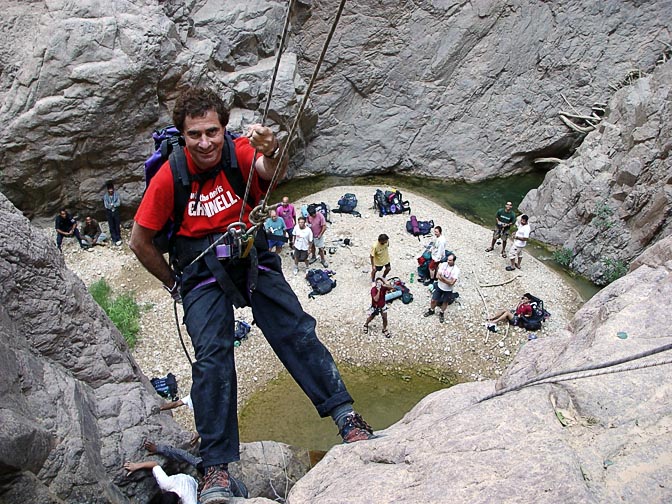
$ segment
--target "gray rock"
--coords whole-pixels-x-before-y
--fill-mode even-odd
[[[654,72],[619,90],[609,103],[607,113],[597,130],[589,134],[575,155],[552,170],[539,188],[528,193],[520,206],[521,210],[529,214],[534,238],[554,245],[573,249],[572,268],[600,284],[610,281],[610,270],[616,262],[626,266],[649,246],[672,233],[670,210],[672,206],[671,166],[668,154],[672,143],[671,129],[672,119],[672,62],[656,67]]]
[[[143,459],[142,441],[149,436],[176,445],[184,444],[188,437],[168,415],[158,415],[159,398],[130,355],[125,341],[88,293],[82,282],[66,268],[62,256],[51,239],[35,228],[0,193],[0,218],[5,224],[0,231],[0,347],[0,388],[3,394],[3,407],[0,413],[0,458],[7,495],[23,496],[17,500],[4,496],[8,502],[55,502],[126,503],[130,494],[145,502],[158,491],[152,477],[136,480],[126,479],[121,467],[124,461]]]
[[[553,502],[668,502],[672,497],[670,420],[672,416],[672,370],[668,365],[530,387],[479,403],[480,399],[495,391],[494,382],[461,384],[426,397],[398,423],[381,432],[379,439],[335,447],[291,490],[288,503],[318,502],[323,503],[511,502],[522,503]],[[631,273],[602,290],[579,311],[563,337],[537,340],[524,345],[498,386],[514,386],[549,371],[569,369],[629,356],[670,343],[665,304],[672,294],[672,238],[667,238],[655,249],[650,250]],[[627,339],[617,338],[617,332],[627,332]],[[667,352],[654,358],[670,360]]]

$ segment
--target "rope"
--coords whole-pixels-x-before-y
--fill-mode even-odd
[[[320,55],[316,64],[308,86],[300,107],[290,131],[287,139],[284,145],[288,146],[295,133],[313,87],[320,69],[322,63],[326,55],[327,50],[337,26],[340,20],[345,4],[347,0],[341,0],[331,27],[324,44]],[[270,182],[264,201],[266,201],[277,183],[280,170],[276,170]],[[283,161],[287,153],[287,148],[282,148],[277,166],[281,166]]]
[[[264,126],[267,118],[273,92],[280,63],[286,40],[289,26],[290,13],[295,0],[290,0],[287,7],[281,39],[276,56],[274,68],[270,86],[261,121],[262,126]],[[245,207],[245,203],[248,199],[251,186],[253,171],[258,152],[258,149],[255,148],[250,169],[248,174],[248,178],[240,214],[239,221],[243,221]],[[279,161],[277,166],[280,166]],[[264,198],[267,199],[268,195]]]
[[[543,383],[557,382],[588,377],[603,374],[609,374],[613,372],[618,372],[630,370],[630,368],[626,368],[597,373],[554,380],[551,379],[560,376],[581,373],[588,371],[599,370],[640,359],[666,351],[672,350],[672,344],[665,345],[630,356],[599,364],[594,364],[585,366],[575,369],[567,370],[544,374],[521,384],[509,387],[489,395],[479,400],[476,404],[498,397],[510,392],[519,390],[526,387]],[[660,363],[647,363],[631,369],[637,369],[649,367],[655,365],[666,364],[669,362],[665,361]]]
[[[267,202],[278,181],[280,170],[276,169],[271,179],[266,193],[260,204],[250,212],[250,222],[254,225],[247,229],[243,221],[245,203],[249,195],[256,156],[258,152],[255,148],[252,165],[249,172],[239,222],[230,225],[227,233],[235,233],[251,235],[263,222],[268,215]],[[346,2],[346,0],[341,0],[336,15],[324,44],[319,58],[316,64],[307,89],[285,143],[285,147],[281,147],[277,167],[281,166],[287,155],[286,147],[294,136],[308,99],[313,87],[330,42],[336,29]],[[200,254],[191,264],[200,259],[224,239],[224,234]],[[276,69],[279,64],[282,47],[280,47],[276,59]],[[288,26],[289,10],[293,0],[288,6],[285,28]],[[270,105],[270,96],[273,90],[271,86],[266,107]],[[264,111],[265,118],[268,111]],[[240,229],[233,229],[236,225]]]
[[[182,336],[178,315],[177,308],[177,304],[178,304],[176,300],[174,300],[174,314],[177,330],[179,337],[181,345],[189,362],[192,367],[193,363],[191,359]]]

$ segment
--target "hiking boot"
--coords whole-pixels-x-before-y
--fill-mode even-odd
[[[204,478],[202,484],[198,501],[202,504],[228,504],[230,499],[233,495],[231,488],[231,481],[228,470],[222,465],[208,467]]]
[[[316,259],[318,258],[315,257],[311,258],[308,262],[309,265],[314,263],[318,260]]]
[[[440,323],[444,323],[445,319],[444,312],[440,312],[439,315],[439,321]]]
[[[510,266],[506,266],[505,270],[508,271],[514,271],[515,269],[514,267]]]
[[[423,315],[424,317],[428,317],[435,314],[435,311],[432,309],[428,309]]]
[[[298,267],[294,267],[293,272],[294,275],[297,275],[298,273]]]
[[[352,412],[346,418],[342,428],[339,433],[343,440],[343,443],[351,443],[364,440],[368,440],[374,438],[373,430],[362,418],[358,413]]]
[[[321,261],[321,263],[324,268],[328,268],[328,263],[325,259],[324,261]]]

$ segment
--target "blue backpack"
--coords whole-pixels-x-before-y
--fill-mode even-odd
[[[171,252],[174,244],[174,239],[181,226],[184,214],[191,192],[192,177],[189,173],[184,152],[185,141],[176,127],[171,125],[164,128],[155,130],[152,134],[155,152],[144,162],[145,192],[149,186],[151,180],[165,162],[169,160],[174,182],[174,215],[154,237],[154,244],[162,253]],[[245,183],[238,165],[233,140],[238,136],[225,132],[225,152],[229,153],[228,162],[223,163],[222,169],[235,193],[242,198],[245,193]],[[253,203],[248,199],[247,204],[254,207]]]
[[[172,401],[176,401],[178,398],[178,389],[177,382],[175,377],[172,373],[168,373],[166,377],[162,378],[152,378],[150,381],[157,393],[161,396]]]
[[[342,213],[351,214],[357,217],[361,217],[361,214],[357,211],[355,209],[358,203],[356,195],[352,193],[346,193],[337,201],[338,208],[331,210],[334,213]]]
[[[329,293],[336,285],[336,281],[330,277],[334,274],[330,270],[310,269],[306,274],[306,278],[312,289],[311,293],[309,293],[309,298],[313,298],[317,295],[323,295]]]

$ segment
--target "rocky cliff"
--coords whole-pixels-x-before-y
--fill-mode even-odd
[[[158,414],[159,398],[128,352],[123,338],[88,293],[82,282],[66,268],[62,256],[44,233],[33,226],[0,194],[0,217],[5,224],[0,232],[0,346],[0,388],[4,402],[0,407],[0,464],[2,475],[3,502],[61,502],[120,503],[128,501],[117,485],[124,480],[121,468],[123,461],[139,457],[143,440],[148,434],[172,444],[183,445],[188,438],[168,416]],[[125,482],[126,492],[133,494],[142,491],[138,483]],[[145,493],[151,487],[144,482]]]
[[[550,371],[570,370],[627,357],[672,343],[666,313],[672,291],[672,238],[667,238],[649,249],[634,263],[631,273],[603,289],[578,312],[562,337],[534,340],[523,346],[501,382],[461,384],[428,396],[396,424],[380,433],[380,439],[335,448],[291,490],[288,503],[433,503],[459,502],[480,503],[514,503],[565,502],[598,503],[626,502],[641,503],[672,501],[672,357],[669,351],[603,370],[610,374],[532,386],[478,403],[498,387],[514,386]],[[625,366],[632,369],[614,373]]]
[[[620,82],[633,67],[651,69],[670,39],[668,23],[672,10],[669,2],[499,0],[378,2],[355,0],[349,1],[313,93],[310,108],[293,149],[291,175],[320,173],[353,174],[394,171],[471,181],[529,170],[537,157],[568,157],[580,136],[560,122],[556,112],[566,106],[562,94],[583,114],[595,102],[606,102],[613,92],[609,85]],[[126,203],[125,217],[129,217],[142,192],[141,164],[151,149],[149,134],[153,127],[166,123],[176,88],[187,83],[202,83],[218,88],[234,110],[232,129],[257,119],[267,93],[276,43],[282,30],[285,2],[255,0],[246,2],[196,0],[192,2],[138,0],[106,2],[83,1],[15,2],[6,3],[0,25],[0,84],[2,132],[0,139],[1,190],[27,215],[53,215],[62,204],[83,212],[100,212],[100,190],[105,180],[115,180]],[[292,121],[338,2],[301,0],[292,14],[291,34],[269,117],[272,127],[286,131]]]
[[[560,164],[548,173],[542,185],[528,194],[520,205],[520,209],[530,214],[534,238],[567,249],[571,267],[599,283],[608,283],[618,272],[617,267],[624,273],[631,261],[650,245],[672,233],[672,115],[672,61],[659,66],[650,74],[619,90],[609,102],[605,116],[596,130],[588,134],[574,156]]]

